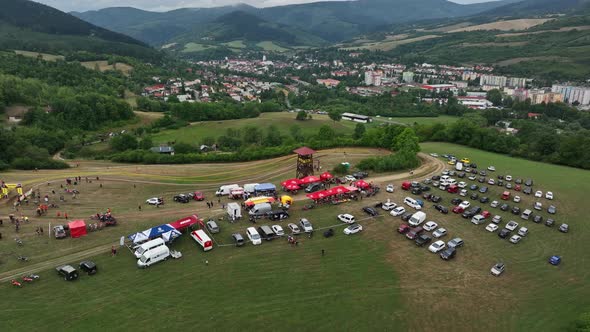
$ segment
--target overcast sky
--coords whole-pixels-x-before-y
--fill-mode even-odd
[[[110,7],[120,7],[125,6],[138,8],[153,11],[165,11],[179,8],[196,7],[215,7],[240,3],[246,3],[258,7],[267,7],[281,5],[300,3],[316,2],[318,0],[33,0],[40,2],[67,12],[72,11],[83,11],[92,10]],[[450,0],[459,3],[470,3],[485,2],[490,0]],[[341,0],[322,0],[325,1],[343,1]]]

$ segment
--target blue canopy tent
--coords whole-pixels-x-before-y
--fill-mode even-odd
[[[181,235],[180,231],[179,231],[169,224],[164,224],[133,234],[129,235],[128,237],[134,244],[138,244],[160,237],[166,242],[170,242]]]
[[[274,184],[270,183],[261,183],[263,184],[259,184],[254,187],[255,195],[257,196],[264,195],[269,196],[273,196],[276,192],[276,187]]]

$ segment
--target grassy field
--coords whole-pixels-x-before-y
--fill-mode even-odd
[[[183,50],[182,51],[183,53],[198,52],[203,51],[215,46],[208,45],[204,44],[200,44],[192,42],[190,42],[185,45]]]
[[[405,124],[410,125],[419,124],[430,125],[438,123],[448,124],[455,122],[460,118],[453,116],[442,115],[437,117],[403,117],[385,118],[387,117],[374,118],[375,121],[380,122],[399,124]]]
[[[247,47],[247,45],[241,40],[236,40],[234,41],[228,42],[221,44],[231,48],[242,49]]]
[[[43,53],[26,51],[19,50],[15,50],[14,53],[28,57],[38,58],[40,55],[43,60],[47,61],[51,61],[64,60],[65,58],[64,56],[60,55],[56,55]]]
[[[288,51],[288,49],[280,46],[271,41],[263,41],[258,43],[255,45],[266,51],[283,52]]]
[[[155,142],[167,142],[171,141],[195,143],[200,141],[206,137],[217,137],[225,134],[225,130],[229,128],[238,129],[250,126],[255,126],[263,131],[271,125],[275,125],[283,135],[290,135],[290,127],[294,125],[300,126],[302,131],[305,135],[312,134],[317,134],[320,127],[324,125],[330,125],[337,133],[344,134],[350,134],[356,124],[349,121],[342,121],[334,123],[327,115],[320,115],[314,114],[312,120],[302,121],[295,120],[296,113],[283,112],[278,113],[263,113],[259,117],[250,119],[229,120],[212,122],[204,122],[194,123],[187,127],[184,127],[177,130],[166,130],[152,136]]]
[[[80,184],[81,193],[75,202],[68,196],[64,207],[77,219],[111,207],[121,224],[79,239],[54,240],[34,235],[33,226],[38,223],[56,222],[55,211],[23,228],[25,245],[18,248],[12,239],[15,235],[6,222],[2,230],[0,275],[16,268],[95,248],[100,252],[93,257],[101,269],[98,275],[67,284],[50,270],[41,272],[41,280],[19,290],[5,282],[0,285],[4,303],[13,304],[0,312],[4,330],[79,330],[90,326],[110,330],[126,330],[137,327],[138,321],[149,330],[198,327],[219,330],[276,330],[275,322],[300,330],[337,330],[488,331],[565,331],[582,311],[589,311],[587,281],[589,272],[586,253],[590,248],[585,239],[589,227],[583,209],[590,179],[590,172],[507,157],[451,144],[426,143],[421,146],[425,152],[452,153],[459,157],[468,157],[482,167],[493,164],[498,173],[535,179],[535,189],[554,191],[557,223],[566,222],[572,227],[568,235],[488,207],[492,213],[516,220],[529,228],[530,234],[515,246],[454,214],[441,215],[428,205],[425,209],[429,220],[435,220],[450,232],[445,241],[457,236],[466,240],[455,260],[448,262],[407,240],[395,231],[402,221],[383,212],[379,218],[367,218],[359,208],[389,199],[399,204],[408,193],[397,189],[393,195],[383,192],[369,199],[302,211],[304,193],[297,194],[290,222],[306,217],[318,228],[333,227],[337,235],[327,240],[318,232],[311,238],[300,236],[300,246],[291,247],[282,239],[241,248],[219,246],[209,253],[200,252],[189,237],[182,237],[172,246],[185,254],[181,260],[164,262],[144,270],[137,269],[131,254],[123,250],[116,258],[108,256],[110,245],[118,242],[120,236],[193,213],[205,218],[222,216],[217,200],[212,210],[203,203],[175,204],[168,197],[177,192],[202,189],[210,196],[215,184],[269,180],[277,183],[293,173],[293,156],[240,164],[155,166],[115,165],[104,162],[82,162],[78,169],[34,172],[8,172],[0,175],[6,182],[41,183],[42,194],[60,187],[57,183],[46,186],[44,181],[72,176],[101,176],[103,188],[97,182]],[[361,234],[346,237],[335,217],[339,213],[353,213],[365,229]],[[244,232],[250,223],[220,221],[222,231],[214,237],[217,244],[229,244],[232,231]],[[327,169],[343,160],[342,150],[322,152],[322,165]],[[144,206],[141,212],[136,206],[153,195],[165,196],[167,204],[159,208]],[[507,263],[507,270],[499,279],[489,275],[489,268],[499,259]],[[352,162],[380,151],[361,149],[345,149]],[[563,255],[563,264],[558,267],[550,266],[545,259],[554,254]],[[30,263],[19,263],[12,257],[17,254],[31,255]],[[367,179],[383,185],[390,183],[381,174]],[[533,205],[533,198],[522,194],[521,208]],[[501,187],[492,187],[488,196],[493,200],[499,198]],[[443,196],[443,204],[448,206],[451,195],[432,189]],[[6,206],[0,205],[0,216],[10,212]],[[78,319],[62,318],[65,312]]]
[[[127,77],[133,69],[133,67],[127,64],[118,62],[113,64],[109,64],[105,59],[100,61],[93,61],[81,62],[80,64],[85,67],[89,69],[97,69],[102,72],[109,70],[116,70],[122,72]]]

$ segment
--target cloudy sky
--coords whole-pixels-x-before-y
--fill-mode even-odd
[[[314,2],[318,0],[33,0],[59,9],[63,11],[82,11],[98,9],[110,7],[119,7],[126,6],[155,11],[165,11],[179,8],[196,7],[215,7],[240,3],[246,3],[258,7],[266,7],[289,4]],[[472,3],[490,1],[488,0],[450,0],[459,3]],[[325,1],[343,1],[341,0],[322,0]]]

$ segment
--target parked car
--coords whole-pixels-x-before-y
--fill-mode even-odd
[[[209,220],[208,222],[207,220],[206,226],[210,233],[214,234],[220,232],[220,229],[216,222],[213,220]]]
[[[363,171],[359,171],[352,174],[356,179],[363,179],[367,177],[368,177],[368,173]]]
[[[524,181],[520,178],[518,178],[514,181],[516,185],[517,184],[522,184],[523,182]]]
[[[556,266],[560,264],[561,262],[561,256],[551,256],[549,259],[549,263]]]
[[[371,207],[363,207],[363,209],[362,210],[369,215],[374,217],[375,216],[379,215],[378,214],[377,210]]]
[[[437,228],[438,226],[439,225],[435,222],[433,221],[429,221],[422,227],[427,231],[431,231]]]
[[[552,205],[550,205],[547,210],[548,213],[551,214],[556,214],[556,207]]]
[[[432,202],[434,203],[438,203],[442,201],[442,198],[439,196],[433,196],[431,199]]]
[[[239,233],[233,233],[232,235],[232,239],[236,247],[243,246],[245,243],[244,237]]]
[[[388,184],[386,188],[386,192],[391,193],[395,192],[394,191],[394,185],[392,184]]]
[[[300,221],[300,225],[305,233],[309,233],[313,232],[313,227],[311,223],[308,219],[304,218],[301,218]]]
[[[395,216],[399,216],[405,213],[405,208],[403,206],[399,206],[391,210],[390,214],[395,217]]]
[[[550,218],[549,218],[545,221],[545,225],[549,227],[553,227],[555,224],[555,223],[554,219]]]
[[[540,202],[535,202],[533,207],[534,207],[535,210],[542,210],[542,203]]]
[[[63,277],[65,281],[72,281],[78,279],[79,275],[77,270],[73,267],[70,265],[63,265],[56,267],[56,269],[57,273]]]
[[[472,218],[476,215],[481,212],[481,208],[479,207],[473,207],[467,211],[465,211],[462,215],[462,217],[468,219]]]
[[[488,189],[488,187],[484,186],[482,186],[479,190],[480,193],[487,193]]]
[[[525,187],[522,192],[527,195],[530,195],[532,192],[532,188],[530,187]]]
[[[502,221],[502,217],[499,215],[495,215],[492,220],[493,223],[498,224]]]
[[[488,166],[488,168],[486,168],[490,171],[492,171],[492,172],[496,170],[494,166]]]
[[[519,203],[521,201],[521,197],[517,195],[518,196],[514,196],[513,200],[515,203]]]
[[[448,247],[440,253],[440,257],[445,260],[449,260],[455,257],[457,249],[453,247]]]
[[[163,200],[162,198],[154,197],[152,198],[150,198],[145,202],[149,205],[160,205],[164,204]]]
[[[543,221],[543,217],[540,215],[534,215],[533,218],[533,222],[537,223],[541,223]]]
[[[195,192],[192,194],[192,198],[197,201],[201,201],[205,200],[205,197],[203,193],[201,192]]]
[[[81,270],[85,272],[89,275],[93,275],[97,273],[98,272],[98,268],[96,264],[92,261],[86,260],[79,263],[80,270]]]
[[[398,228],[398,232],[401,234],[405,234],[411,230],[411,227],[407,224],[401,224]]]
[[[495,185],[495,180],[492,178],[491,177],[488,181],[488,184],[491,185]]]
[[[518,185],[518,184],[514,186],[514,190],[520,192],[522,189],[521,185]]]
[[[508,211],[510,208],[511,207],[507,204],[505,203],[500,206],[500,210],[504,211]]]
[[[426,244],[431,242],[432,238],[427,234],[420,234],[415,240],[415,244],[418,246],[423,246]]]
[[[464,211],[464,209],[460,206],[455,206],[452,210],[452,212],[457,214],[465,212]]]
[[[466,189],[462,189],[459,194],[460,196],[465,197],[467,196],[468,192]]]
[[[569,232],[569,225],[564,223],[560,225],[559,230],[560,232],[565,233]]]
[[[190,201],[190,197],[184,194],[178,194],[173,197],[173,201],[181,203],[188,203]]]
[[[56,239],[63,239],[67,237],[66,227],[65,229],[64,225],[58,225],[53,227],[53,232]]]
[[[472,175],[468,177],[469,180],[474,181],[478,178],[476,177],[478,176]]]
[[[414,213],[409,212],[405,212],[405,213],[401,215],[401,220],[407,222],[409,221],[413,214]]]
[[[428,250],[433,253],[437,253],[445,249],[446,245],[444,241],[440,240],[435,242],[429,246]]]
[[[468,188],[471,190],[477,190],[479,188],[478,185],[474,184],[473,184]]]
[[[551,191],[547,191],[545,194],[545,198],[549,200],[553,200],[554,198],[553,193]]]
[[[440,228],[433,232],[433,237],[436,238],[440,238],[446,235],[447,235],[447,230],[444,228]]]
[[[349,214],[339,214],[337,217],[337,219],[345,223],[351,224],[355,223],[355,218],[353,215]]]
[[[491,223],[487,225],[485,229],[490,232],[496,232],[498,229],[499,228],[498,225],[494,224],[495,223]]]
[[[533,181],[532,179],[528,179],[524,182],[525,186],[530,187],[533,185]]]
[[[511,231],[513,231],[518,227],[518,223],[514,221],[510,221],[506,224],[505,228]]]
[[[500,276],[505,270],[505,264],[500,262],[498,263],[496,263],[491,269],[491,274],[495,276]]]
[[[461,181],[462,182],[459,182],[457,186],[460,188],[466,188],[467,184],[465,182]]]
[[[512,243],[515,244],[519,243],[522,238],[522,237],[518,235],[514,235],[508,240]]]
[[[406,237],[411,240],[413,240],[419,236],[423,231],[423,228],[421,227],[411,228],[406,234]]]
[[[516,206],[512,208],[511,213],[515,215],[519,215],[521,210],[520,209],[520,208]]]
[[[444,214],[448,214],[448,208],[442,205],[438,204],[437,204],[433,206],[435,209]]]
[[[506,183],[505,188],[508,189],[512,189],[512,184],[510,183]]]
[[[468,201],[462,201],[459,205],[459,207],[463,208],[461,209],[466,209],[470,207],[470,202]]]
[[[352,182],[358,180],[352,175],[346,175],[345,178],[346,182]]]
[[[280,225],[273,225],[271,228],[275,235],[278,236],[284,236],[285,234],[284,230],[283,229]]]
[[[292,234],[297,235],[295,234],[300,234],[301,232],[300,228],[295,224],[293,223],[289,223],[287,226],[291,232]]]
[[[541,198],[543,196],[543,192],[539,190],[535,192],[534,196],[537,198]]]
[[[451,205],[452,204],[456,206],[459,205],[462,201],[461,199],[456,197],[455,199],[454,197],[451,201]]]
[[[464,241],[460,238],[455,238],[451,240],[447,243],[448,248],[449,247],[454,248],[462,247],[464,245]]]
[[[483,215],[477,214],[479,215],[474,215],[471,220],[471,224],[472,223],[476,225],[479,225],[485,223],[485,217],[484,219]]]
[[[359,224],[352,224],[344,229],[344,234],[347,235],[355,234],[363,230],[362,226]]]
[[[505,228],[501,230],[498,234],[499,237],[503,239],[504,239],[510,235],[511,233],[511,231],[507,229],[505,229]]]
[[[522,227],[518,230],[517,234],[523,237],[526,237],[524,236],[528,235],[528,228],[524,227]]]
[[[495,200],[491,202],[490,205],[492,208],[497,208],[499,206],[499,202]]]
[[[480,200],[481,203],[485,203],[489,202],[489,198],[484,196],[485,197],[481,197]]]

